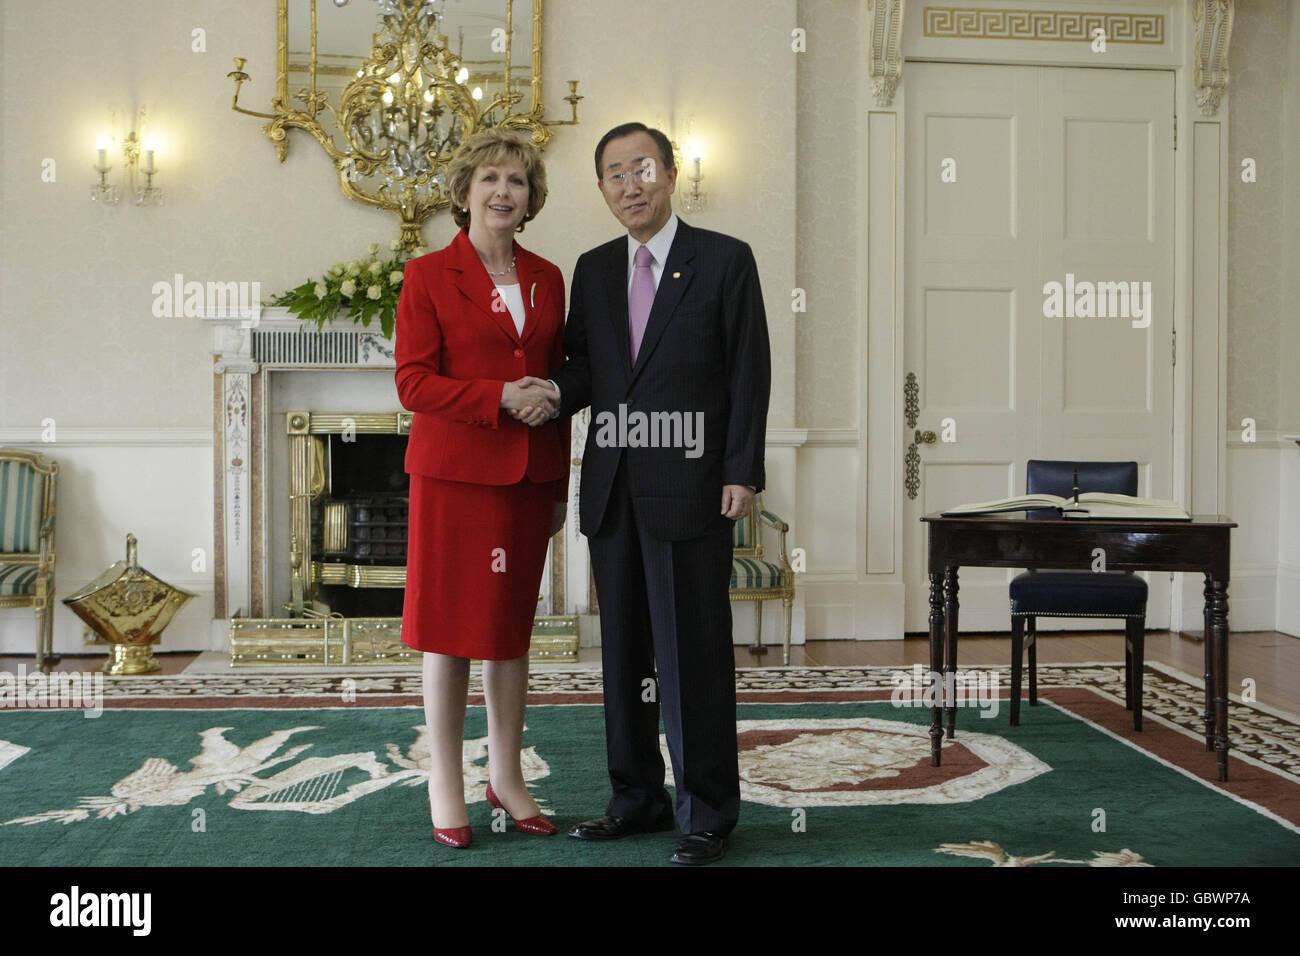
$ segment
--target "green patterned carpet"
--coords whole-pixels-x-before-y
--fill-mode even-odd
[[[1106,708],[1125,714],[1098,686],[1044,686],[1042,706],[1026,709],[1020,728],[1008,728],[1005,707],[991,720],[963,710],[956,740],[945,742],[943,768],[929,766],[928,709],[896,706],[865,678],[837,700],[808,701],[824,683],[811,672],[771,670],[790,680],[742,693],[739,709],[744,804],[726,865],[1293,865],[1300,860],[1300,830],[1291,811],[1300,787],[1285,769],[1232,764],[1242,794],[1212,783],[1213,758],[1193,736],[1152,712],[1143,735],[1102,729]],[[466,733],[466,779],[475,846],[461,852],[432,843],[422,765],[428,766],[422,714],[403,686],[379,683],[352,703],[287,691],[246,700],[189,695],[184,710],[132,697],[91,720],[71,710],[12,710],[0,716],[0,865],[324,866],[341,865],[667,865],[676,837],[666,832],[603,845],[496,831],[482,790],[486,780],[485,711],[471,706]],[[525,772],[540,804],[562,828],[603,812],[608,786],[603,764],[603,723],[588,686],[542,696],[555,704],[529,703]],[[1187,772],[1174,757],[1147,752],[1160,741],[1191,753]]]

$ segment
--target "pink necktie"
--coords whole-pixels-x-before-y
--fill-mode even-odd
[[[655,295],[655,288],[650,265],[653,260],[647,245],[640,245],[635,254],[635,266],[629,296],[629,316],[631,339],[631,362],[635,363],[644,334]]]

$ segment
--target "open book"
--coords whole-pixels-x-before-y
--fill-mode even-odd
[[[1148,520],[1191,520],[1189,515],[1172,500],[1144,498],[1101,492],[1087,492],[1078,494],[1077,500],[1048,494],[1035,494],[963,505],[944,511],[943,516],[977,515],[1042,509],[1060,509],[1062,518],[1090,518]]]

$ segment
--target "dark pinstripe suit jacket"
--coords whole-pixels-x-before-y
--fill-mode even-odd
[[[770,387],[770,351],[763,300],[754,257],[748,244],[720,233],[694,228],[679,220],[635,366],[630,359],[626,235],[584,253],[575,265],[565,337],[566,365],[552,377],[561,390],[561,415],[571,415],[590,404],[592,413],[581,470],[580,507],[581,531],[589,536],[599,532],[619,462],[626,455],[626,474],[636,509],[656,537],[669,541],[698,537],[728,520],[719,515],[724,484],[750,485],[761,491],[765,485],[764,446]]]

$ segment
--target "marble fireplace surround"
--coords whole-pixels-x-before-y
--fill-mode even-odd
[[[321,332],[280,308],[267,308],[256,323],[237,317],[207,319],[213,330],[215,618],[281,618],[290,595],[289,536],[289,445],[286,415],[292,411],[343,413],[394,413],[402,411],[395,387],[393,342],[376,331],[340,327]],[[563,535],[553,541],[543,582],[539,613],[589,615],[592,601],[587,548],[578,540],[576,515],[571,513]],[[581,449],[586,429],[575,419],[574,442]]]

